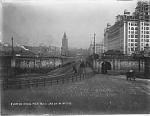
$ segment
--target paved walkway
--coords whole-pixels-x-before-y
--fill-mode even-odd
[[[90,78],[72,83],[67,83],[54,86],[52,86],[44,88],[33,88],[21,90],[17,90],[13,91],[12,90],[8,90],[3,93],[4,98],[3,103],[4,102],[2,106],[5,107],[5,111],[3,108],[3,112],[6,112],[11,114],[18,113],[25,114],[23,113],[30,114],[126,114],[149,113],[150,111],[150,91],[149,84],[150,86],[150,81],[146,80],[144,81],[140,80],[132,81],[127,81],[123,76],[123,79],[121,75],[117,76],[98,74]],[[20,106],[16,105],[17,106],[10,106],[11,102],[16,103],[22,102],[25,103],[33,103],[30,105],[24,105]],[[36,102],[38,104],[32,104]],[[39,104],[43,102],[43,105]]]

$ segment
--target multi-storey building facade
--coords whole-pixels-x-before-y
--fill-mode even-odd
[[[68,40],[65,32],[62,39],[62,41],[61,54],[61,55],[66,56],[68,56]]]
[[[143,51],[145,47],[150,46],[150,2],[138,2],[134,12],[131,15],[130,12],[124,11],[124,15],[118,15],[116,19],[117,19],[114,25],[107,25],[107,27],[104,32],[104,47],[106,51],[109,50],[119,50],[123,52],[125,54],[131,54],[137,52]]]

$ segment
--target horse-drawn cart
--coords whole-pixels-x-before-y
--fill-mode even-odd
[[[132,78],[135,82],[136,75],[135,77],[135,72],[132,70],[131,70],[127,72],[126,75],[127,80],[132,80]]]

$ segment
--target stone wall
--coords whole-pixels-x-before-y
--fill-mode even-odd
[[[51,58],[47,57],[48,58],[40,57],[42,58],[34,57],[20,57],[4,56],[0,56],[0,76],[3,78],[11,78],[16,76],[17,75],[25,73],[45,73],[50,71],[55,68],[60,67],[58,66],[62,65],[62,59],[60,58],[54,58],[56,57]]]
[[[117,72],[121,73],[122,72],[126,72],[131,69],[135,70],[137,72],[144,72],[145,66],[145,61],[142,59],[138,60],[132,59],[100,59],[96,61],[96,70],[101,73],[102,71],[102,63],[104,62],[106,62],[110,63],[111,67],[111,70],[107,72]]]

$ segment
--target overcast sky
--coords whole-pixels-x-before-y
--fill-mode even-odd
[[[114,24],[115,16],[119,14],[123,14],[124,9],[133,12],[136,6],[136,0],[132,1],[127,1],[105,0],[88,0],[72,1],[63,0],[63,3],[59,0],[53,1],[48,2],[47,0],[38,0],[39,2],[35,1],[29,2],[17,2],[13,0],[9,0],[9,2],[3,2],[2,6],[3,16],[2,14],[3,24],[2,33],[4,42],[10,42],[12,35],[14,38],[14,43],[25,45],[29,45],[36,46],[40,44],[49,46],[50,45],[61,46],[61,42],[64,32],[66,32],[68,39],[69,43],[69,47],[84,48],[88,48],[93,38],[94,33],[96,33],[96,41],[99,42],[104,38],[104,28],[106,27],[107,23]],[[29,1],[31,0],[26,0]]]

